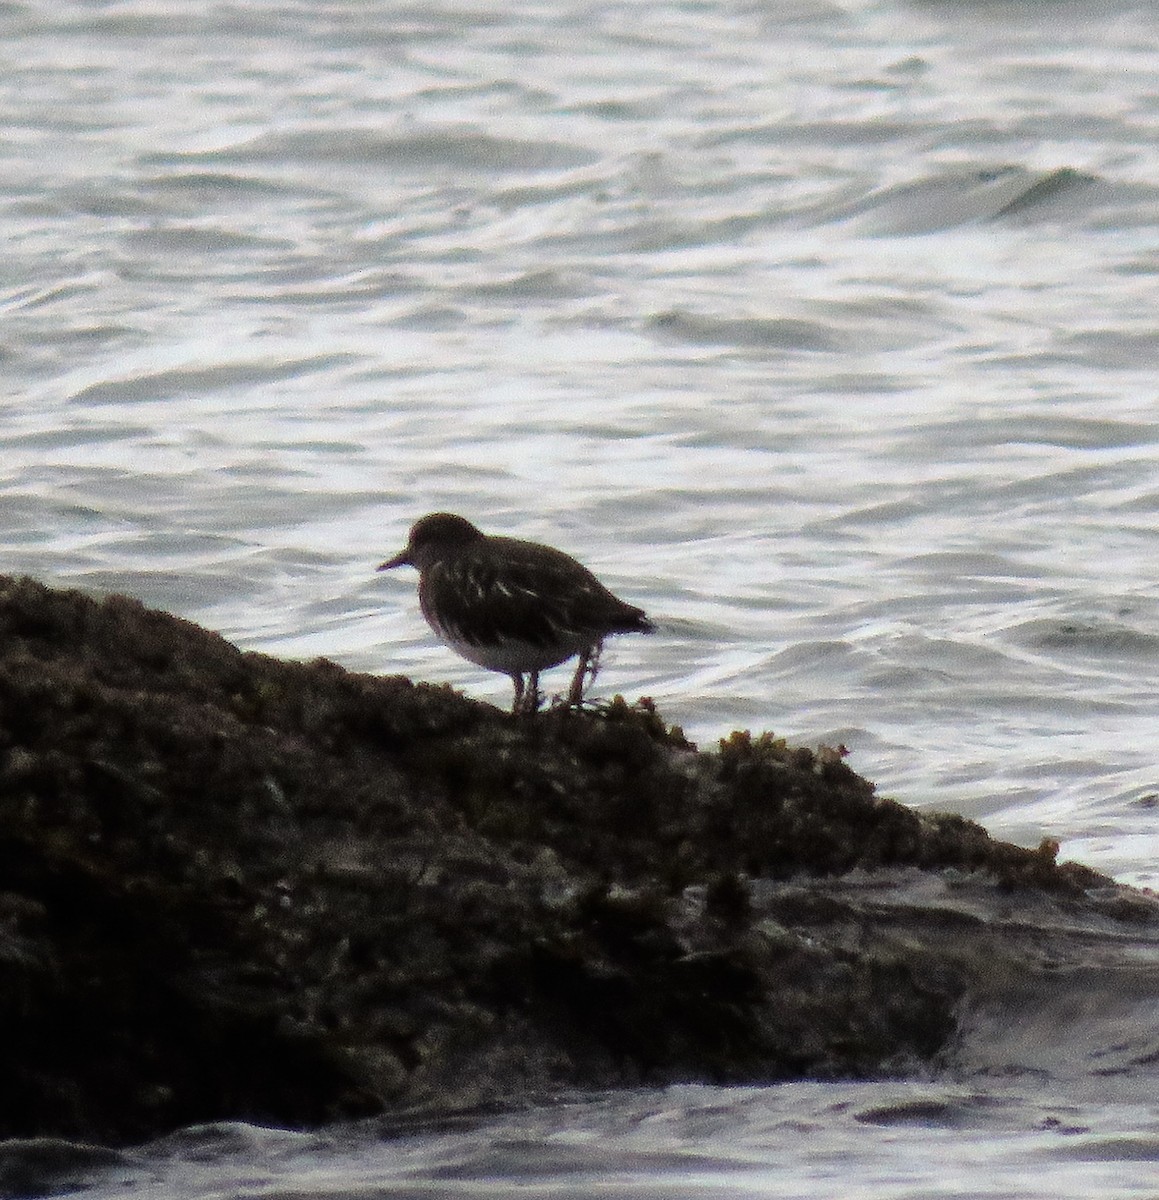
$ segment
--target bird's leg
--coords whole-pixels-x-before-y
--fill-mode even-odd
[[[567,703],[569,707],[579,707],[582,703],[582,698],[584,682],[584,677],[588,664],[588,651],[580,654],[579,661],[568,692]]]
[[[579,662],[569,690],[567,704],[578,709],[582,704],[586,675],[589,681],[593,683],[599,668],[599,660],[602,644],[602,639],[581,653],[579,657]]]
[[[522,674],[512,674],[512,678],[515,684],[515,698],[512,711],[515,715],[524,716],[530,715],[536,712],[540,706],[541,698],[538,685],[538,671],[530,671],[526,685]]]

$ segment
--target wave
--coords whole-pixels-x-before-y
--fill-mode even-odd
[[[793,318],[741,317],[716,317],[680,309],[674,309],[652,316],[648,323],[653,330],[688,344],[755,349],[814,351],[834,349],[835,340],[828,329],[818,322]]]
[[[579,145],[493,136],[471,125],[459,124],[446,126],[414,124],[399,132],[383,132],[373,128],[321,126],[313,129],[266,133],[217,149],[145,156],[143,164],[162,167],[192,164],[255,163],[326,163],[360,167],[371,165],[422,170],[439,167],[497,172],[551,170],[589,165],[599,156]]]
[[[1015,217],[1061,218],[1085,211],[1109,192],[1109,186],[1101,178],[1067,167],[1044,172],[1013,166],[940,172],[917,180],[878,189],[859,199],[837,206],[821,217],[831,222],[855,222],[865,233],[884,235],[916,235]]]

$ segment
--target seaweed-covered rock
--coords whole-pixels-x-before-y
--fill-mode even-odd
[[[304,665],[239,651],[216,635],[119,595],[100,600],[0,576],[0,1062],[0,1136],[74,1136],[124,1143],[193,1121],[234,1118],[298,1125],[393,1109],[447,1110],[555,1089],[696,1078],[729,1081],[909,1070],[953,1050],[957,1007],[993,960],[995,932],[978,927],[947,950],[894,913],[866,935],[867,905],[847,883],[899,870],[976,881],[989,895],[1033,895],[1057,911],[1101,911],[1105,920],[1154,922],[1151,902],[1076,864],[1057,865],[1050,842],[1033,851],[997,842],[961,817],[921,815],[880,797],[833,752],[795,749],[767,735],[733,734],[715,754],[697,751],[645,701],[518,719],[447,689],[348,673],[327,660]]]

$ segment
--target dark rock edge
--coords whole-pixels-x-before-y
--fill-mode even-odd
[[[219,636],[121,595],[98,599],[0,575],[0,1137],[70,1137],[124,1145],[191,1123],[235,1118],[298,1128],[373,1113],[448,1113],[562,1091],[687,1080],[746,1082],[927,1072],[952,1060],[959,1010],[1002,951],[1000,935],[946,912],[895,935],[877,928],[834,884],[907,868],[1022,902],[1138,927],[1156,923],[1155,902],[1075,863],[1057,864],[1052,842],[1031,851],[995,840],[961,816],[915,812],[878,795],[833,752],[794,748],[769,735],[732,734],[715,753],[699,752],[645,700],[517,719],[446,688],[350,673],[325,659],[304,665],[240,651]]]

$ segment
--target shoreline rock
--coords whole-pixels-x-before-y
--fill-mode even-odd
[[[74,1137],[125,1145],[195,1122],[236,1119],[295,1127],[378,1113],[445,1112],[556,1091],[688,1080],[744,1082],[930,1071],[961,1053],[962,1014],[987,988],[996,960],[1017,971],[1000,921],[980,918],[978,908],[1050,910],[1057,937],[1061,919],[1155,937],[1159,905],[1081,865],[1056,863],[1053,842],[1032,851],[997,841],[963,817],[915,812],[876,793],[836,752],[795,749],[769,735],[732,734],[715,754],[696,750],[645,701],[518,719],[442,687],[349,673],[331,662],[293,663],[241,651],[213,633],[119,595],[100,599],[0,575],[0,1025],[8,1085],[0,1091],[0,1137]],[[929,880],[922,901],[885,911],[872,889],[914,888]]]

